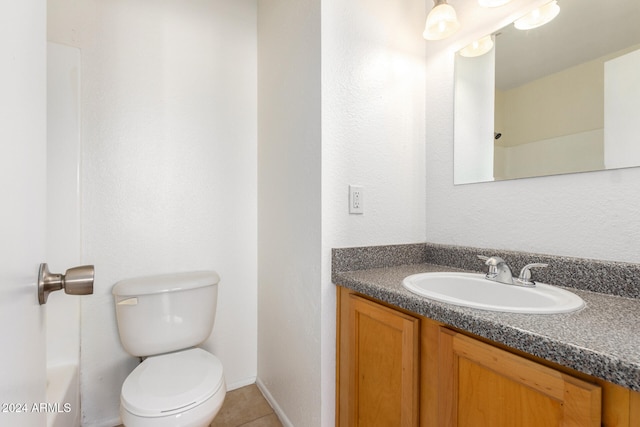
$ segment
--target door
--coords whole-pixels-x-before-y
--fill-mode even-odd
[[[0,3],[0,49],[2,65],[0,69],[0,335],[1,342],[0,359],[0,425],[16,427],[38,427],[46,424],[46,408],[40,405],[46,401],[46,363],[44,325],[45,311],[38,303],[36,285],[39,264],[45,261],[46,201],[46,2],[41,0],[23,0]]]
[[[440,426],[499,427],[533,427],[584,426],[599,427],[601,423],[601,390],[599,386],[581,380],[480,341],[441,327],[440,332],[440,410]]]
[[[340,303],[338,413],[338,422],[339,426],[382,427],[414,427],[418,425],[419,347],[419,320],[414,317],[350,293],[341,287]]]

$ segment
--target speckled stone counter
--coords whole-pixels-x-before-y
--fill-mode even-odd
[[[640,265],[615,263],[509,252],[496,252],[473,248],[463,248],[426,244],[334,249],[332,279],[334,283],[407,310],[559,364],[640,392],[640,299],[630,296],[638,294]],[[411,274],[440,271],[482,271],[484,266],[474,259],[476,253],[502,256],[511,266],[517,266],[516,259],[522,259],[523,263],[553,261],[549,266],[564,267],[563,272],[550,272],[543,278],[534,271],[534,277],[542,282],[563,286],[575,284],[575,280],[560,281],[568,271],[583,277],[585,267],[596,276],[591,282],[569,287],[586,302],[586,307],[573,313],[548,315],[517,314],[479,310],[442,303],[413,294],[402,286],[402,279]],[[608,294],[585,289],[601,289],[603,285]]]

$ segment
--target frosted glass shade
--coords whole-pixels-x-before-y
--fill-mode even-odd
[[[513,23],[516,29],[523,30],[528,30],[542,26],[554,19],[560,13],[560,8],[556,0],[553,1],[533,10],[521,18],[520,18]]]
[[[460,55],[464,57],[475,57],[483,55],[488,52],[493,48],[494,43],[491,34],[475,41],[459,51]]]
[[[456,13],[453,7],[445,3],[439,3],[430,12],[427,17],[425,28],[423,35],[424,38],[428,40],[441,40],[451,35],[457,31],[460,26]]]

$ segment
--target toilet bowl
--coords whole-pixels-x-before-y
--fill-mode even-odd
[[[216,308],[218,275],[213,272],[191,272],[124,280],[114,285],[113,292],[116,302],[116,315],[121,342],[126,351],[135,356],[146,357],[128,376],[122,385],[120,411],[122,422],[126,427],[207,427],[220,410],[226,394],[222,363],[213,354],[194,346],[203,342],[211,333]]]

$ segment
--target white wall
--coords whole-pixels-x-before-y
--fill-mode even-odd
[[[46,261],[51,272],[64,274],[65,270],[81,264],[80,207],[80,188],[79,184],[80,162],[80,49],[49,42],[47,48],[47,212],[47,252]],[[80,297],[67,295],[63,292],[55,292],[49,295],[46,309],[47,315],[47,363],[49,367],[59,365],[78,365],[80,344]]]
[[[424,80],[424,41],[422,34],[426,12],[423,3],[406,0],[391,2],[384,0],[328,0],[323,2],[322,55],[323,215],[324,257],[332,246],[355,246],[423,241],[424,237],[424,157],[425,95]],[[348,184],[364,185],[364,215],[348,215]]]
[[[605,99],[604,118],[605,126],[604,151],[605,165],[609,168],[635,166],[640,158],[640,145],[637,141],[637,137],[640,126],[638,122],[638,116],[640,112],[640,83],[637,78],[640,68],[640,49],[635,51],[605,62]]]
[[[260,387],[277,403],[275,409],[288,426],[320,426],[320,318],[321,306],[320,291],[321,209],[320,164],[321,160],[320,107],[320,0],[265,0],[259,2],[258,25],[259,125],[258,178],[259,234],[258,374]]]
[[[80,49],[55,43],[47,43],[47,188],[46,261],[51,272],[64,273],[67,269],[81,264],[80,207],[80,66]],[[75,427],[80,425],[79,363],[80,355],[80,306],[81,296],[70,296],[62,292],[53,292],[48,297],[46,310],[47,402],[66,402],[72,406],[68,413],[47,413],[47,426]]]
[[[335,287],[330,280],[330,251],[332,247],[424,241],[424,125],[424,41],[422,37],[425,13],[424,4],[407,0],[398,2],[349,0],[322,1],[322,10],[318,1],[273,0],[260,2],[259,19],[259,184],[259,379],[287,416],[285,422],[298,426],[321,426],[334,424],[335,376]],[[362,184],[365,192],[365,215],[348,215],[348,184]]]
[[[456,54],[455,61],[455,79],[456,83],[454,105],[456,106],[454,114],[454,132],[456,139],[464,142],[454,147],[455,168],[454,173],[456,183],[465,183],[483,181],[492,181],[494,177],[494,134],[498,129],[494,125],[495,97],[495,48],[483,55],[475,57],[464,57]]]
[[[467,40],[453,39],[445,44],[428,44],[427,83],[427,142],[428,151],[426,168],[427,196],[426,222],[427,240],[431,242],[538,252],[551,254],[634,262],[640,260],[640,227],[638,221],[640,210],[640,200],[637,196],[637,183],[640,178],[639,168],[457,186],[453,186],[453,52],[466,42],[496,29],[495,22],[476,20],[476,27],[483,27],[475,33],[462,34]],[[463,15],[469,15],[469,8],[476,7],[470,3],[456,6]],[[521,6],[523,1],[513,2],[514,7]]]
[[[320,396],[322,408],[322,426],[334,425],[335,375],[335,288],[330,279],[330,248],[337,247],[423,242],[425,238],[425,99],[429,100],[425,87],[425,42],[422,36],[426,14],[426,3],[409,0],[392,1],[380,0],[325,0],[322,4],[322,281],[322,392]],[[348,215],[348,184],[361,184],[364,188],[364,215]]]
[[[83,230],[83,261],[96,265],[95,295],[82,301],[81,386],[84,425],[117,425],[120,386],[137,361],[122,350],[116,328],[111,288],[116,281],[133,276],[199,269],[214,269],[221,275],[216,323],[212,336],[203,346],[219,356],[225,368],[226,381],[231,388],[253,382],[256,375],[257,328],[256,323],[257,277],[256,132],[256,0],[202,0],[150,2],[145,0],[88,1],[52,0],[49,5],[49,39],[82,48]]]

